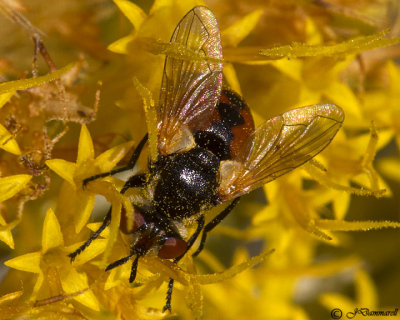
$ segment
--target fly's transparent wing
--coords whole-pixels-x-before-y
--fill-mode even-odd
[[[220,35],[216,19],[210,10],[205,7],[195,7],[184,16],[175,29],[171,41],[179,52],[166,56],[158,109],[159,135],[158,146],[160,154],[168,154],[171,142],[184,125],[192,132],[198,127],[205,126],[219,98],[222,85],[222,53]]]
[[[314,105],[292,110],[265,122],[254,131],[247,141],[238,158],[240,165],[236,169],[228,184],[221,183],[219,193],[224,202],[242,195],[267,183],[303,164],[315,156],[327,146],[340,128],[345,116],[342,109],[334,105],[326,104],[324,105]]]

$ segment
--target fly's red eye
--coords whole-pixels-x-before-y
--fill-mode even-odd
[[[185,252],[187,248],[187,243],[183,240],[178,238],[172,237],[170,237],[166,239],[166,240],[159,251],[158,255],[160,258],[167,259],[171,259],[176,258],[185,253]]]

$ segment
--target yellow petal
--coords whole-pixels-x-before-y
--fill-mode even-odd
[[[74,178],[76,167],[77,166],[73,163],[62,159],[52,159],[46,161],[46,164],[49,168],[71,184],[74,188],[76,188],[75,181],[74,183]]]
[[[155,0],[150,10],[150,14],[152,14],[161,9],[163,8],[161,7],[169,6],[173,5],[173,0]]]
[[[7,226],[7,225],[3,217],[0,214],[0,225],[5,227],[5,229],[0,231],[0,241],[2,241],[8,245],[11,249],[14,249],[14,242],[11,230],[11,227]]]
[[[0,305],[6,302],[7,302],[18,299],[22,296],[24,292],[22,291],[17,291],[7,294],[4,295],[0,297]]]
[[[345,258],[335,260],[331,260],[326,262],[321,262],[307,266],[294,268],[290,266],[285,269],[280,270],[272,271],[273,272],[280,275],[293,276],[297,277],[306,275],[320,277],[329,276],[337,273],[347,268],[353,268],[360,264],[360,259],[354,256],[350,256]]]
[[[224,64],[223,73],[225,78],[231,88],[236,92],[241,95],[242,94],[239,81],[235,70],[232,64],[228,63],[226,63]]]
[[[361,110],[360,104],[357,98],[351,89],[346,85],[340,82],[331,82],[331,83],[324,93],[332,102],[343,108],[346,112],[346,114],[351,114],[357,118],[362,119],[360,110]]]
[[[333,199],[333,205],[335,216],[336,219],[341,220],[345,217],[348,208],[350,203],[350,195],[349,193],[341,192],[342,193],[337,193]]]
[[[11,92],[15,92],[17,90],[23,90],[42,85],[49,82],[53,81],[59,78],[71,69],[77,64],[72,63],[56,71],[43,76],[37,77],[35,78],[19,80],[0,83],[0,94]]]
[[[28,175],[13,175],[15,176],[11,176],[0,178],[0,202],[2,202],[12,197],[24,188],[29,181],[31,180],[32,176]]]
[[[141,25],[146,18],[147,17],[143,10],[138,6],[132,2],[127,0],[114,0],[114,3],[118,6],[121,11],[127,18],[132,24],[136,30],[140,28]]]
[[[93,142],[91,138],[90,134],[85,124],[83,124],[81,128],[80,136],[79,140],[78,153],[77,160],[77,164],[81,164],[83,162],[94,158],[94,151]]]
[[[2,94],[0,94],[0,108],[2,108],[10,99],[15,93],[16,91],[13,90]]]
[[[90,223],[86,225],[88,229],[89,229],[93,232],[97,231],[101,225],[103,223],[101,222],[97,222],[93,223]],[[109,236],[109,227],[106,227],[101,234],[101,237],[106,238],[110,237]]]
[[[38,293],[42,286],[44,280],[44,276],[42,271],[40,270],[39,274],[33,289],[32,294],[30,298],[30,301],[34,301],[38,299],[37,298]]]
[[[4,242],[7,245],[12,249],[14,249],[14,242],[11,230],[3,230],[5,231],[0,231],[0,241]]]
[[[397,158],[392,157],[394,158],[389,158],[379,159],[377,164],[377,168],[378,166],[380,172],[387,177],[389,177],[394,180],[400,182],[400,160]]]
[[[89,287],[88,283],[88,279],[86,274],[77,272],[74,268],[69,268],[68,272],[61,272],[60,275],[62,287],[66,294],[70,294],[79,292],[84,291],[80,294],[75,296],[73,299],[77,301],[83,305],[96,311],[99,311],[100,309],[99,303],[95,296],[91,290],[85,290]]]
[[[290,60],[283,59],[279,60],[276,60],[271,62],[272,65],[286,75],[295,80],[300,82],[303,81],[303,77],[302,72],[303,65],[302,61],[298,60]]]
[[[21,151],[16,141],[6,128],[2,125],[0,123],[0,148],[5,150],[6,151],[16,155],[20,155]]]
[[[90,246],[88,247],[81,253],[76,257],[74,261],[74,265],[81,265],[93,259],[97,256],[104,252],[105,248],[106,248],[107,240],[105,239],[97,239],[92,242]],[[79,246],[83,244],[83,242],[81,242],[67,248],[68,253],[69,252],[74,252]]]
[[[265,11],[261,9],[257,9],[243,17],[232,25],[227,28],[221,32],[221,39],[224,44],[230,46],[237,46],[255,27],[264,12]]]
[[[64,244],[63,235],[62,236],[60,225],[57,218],[54,213],[50,207],[47,212],[45,218],[43,227],[42,240],[42,252],[44,253],[48,251],[49,249],[65,245]]]
[[[150,90],[141,84],[137,78],[134,78],[133,81],[136,89],[140,95],[142,99],[144,106],[147,127],[149,139],[149,144],[151,159],[153,161],[157,160],[158,150],[157,146],[158,144],[158,132],[157,119],[157,115],[155,107],[155,103]]]
[[[341,311],[345,314],[350,311],[354,311],[354,308],[359,306],[355,306],[353,301],[352,301],[347,297],[343,295],[335,293],[325,293],[327,294],[322,294],[319,298],[320,303],[326,307],[331,312],[332,316],[337,318],[338,319],[342,318],[341,317]],[[335,314],[333,313],[336,312]]]
[[[121,202],[115,200],[112,204],[111,222],[110,225],[110,232],[107,244],[104,255],[103,256],[102,263],[106,264],[107,261],[112,251],[113,246],[117,238],[117,237],[119,230],[121,214]]]
[[[96,164],[100,169],[101,172],[105,172],[109,171],[118,164],[119,161],[131,150],[133,146],[133,142],[128,142],[123,144],[122,144],[112,148],[99,155],[96,159]]]
[[[131,35],[126,36],[117,40],[109,45],[108,45],[107,49],[115,53],[126,54],[128,53],[128,45],[136,38],[135,35],[131,34]]]
[[[127,263],[123,265],[113,269],[110,271],[106,281],[104,285],[104,290],[108,290],[114,287],[118,286],[122,283],[126,282],[130,275],[131,269],[131,263]]]
[[[75,229],[76,233],[79,233],[86,224],[89,219],[91,214],[93,210],[95,199],[95,195],[87,193],[87,192],[82,191],[76,194],[77,198],[77,208],[75,216]]]
[[[361,269],[355,274],[356,279],[355,280],[356,289],[357,301],[361,305],[365,307],[371,308],[375,308],[377,306],[378,302],[377,292],[376,291],[375,286],[371,277],[365,270]]]
[[[19,270],[29,272],[35,273],[39,273],[41,271],[40,268],[41,252],[32,252],[34,253],[30,253],[23,255],[17,257],[6,261],[4,264],[9,267]]]
[[[306,33],[306,43],[309,45],[318,45],[322,43],[323,39],[318,27],[314,22],[312,19],[308,18],[305,19],[306,23],[305,29]]]

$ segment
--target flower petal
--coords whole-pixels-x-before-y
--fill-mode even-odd
[[[94,151],[93,142],[91,138],[90,134],[85,124],[83,124],[81,128],[80,136],[79,140],[78,153],[77,160],[77,164],[81,164],[83,162],[94,158]]]
[[[342,107],[346,111],[346,115],[350,113],[354,115],[357,119],[362,119],[360,111],[361,109],[359,101],[355,95],[349,87],[340,82],[336,81],[330,83],[329,87],[324,93],[328,98],[336,104]]]
[[[102,223],[103,222],[96,222],[92,223],[89,223],[85,226],[93,232],[97,231],[100,227]],[[102,232],[100,236],[103,238],[108,238],[109,236],[109,227],[106,227]]]
[[[130,151],[133,145],[133,142],[128,142],[123,144],[122,144],[112,148],[106,151],[99,155],[96,159],[96,164],[100,169],[101,172],[106,172],[111,170],[112,168],[116,166],[119,161]]]
[[[335,218],[339,220],[343,220],[344,219],[348,209],[350,202],[350,194],[343,192],[339,193],[337,193],[333,199],[333,204],[335,216]]]
[[[89,219],[93,209],[95,201],[95,196],[94,194],[90,194],[86,192],[78,192],[80,193],[76,193],[77,200],[77,209],[75,217],[76,217],[75,222],[75,229],[76,233],[79,233],[83,228],[86,224]]]
[[[135,38],[135,36],[133,35],[130,35],[123,37],[110,44],[107,48],[110,51],[121,54],[127,54],[128,52],[128,46]]]
[[[104,285],[104,290],[108,290],[115,287],[119,285],[128,279],[130,275],[131,269],[131,263],[127,263],[123,265],[113,269],[109,272],[109,275]]]
[[[76,188],[74,180],[74,178],[76,166],[74,163],[61,159],[52,159],[46,161],[46,164],[49,168],[71,184],[74,188]]]
[[[0,123],[0,148],[5,150],[6,151],[16,155],[20,155],[21,151],[16,141],[6,128],[2,125]]]
[[[21,174],[23,175],[16,175],[0,178],[0,202],[2,202],[12,197],[24,188],[29,181],[30,181],[32,177],[33,176]]]
[[[107,243],[107,239],[97,239],[91,243],[87,248],[76,257],[74,261],[74,265],[81,265],[93,259],[97,256],[104,252]],[[81,242],[65,249],[69,252],[74,252],[79,246],[83,244],[83,242]]]
[[[378,305],[378,299],[376,289],[372,279],[370,275],[364,270],[360,268],[355,275],[356,296],[358,301],[362,306],[372,308],[376,308]]]
[[[257,9],[238,20],[233,24],[226,29],[221,32],[221,39],[224,44],[230,46],[237,46],[255,27],[264,12],[264,9]]]
[[[134,78],[133,81],[136,89],[140,95],[142,99],[144,107],[146,118],[146,123],[148,132],[149,140],[149,146],[151,158],[152,161],[156,161],[158,153],[158,149],[157,147],[158,143],[157,114],[155,107],[155,103],[152,95],[150,90],[141,84],[137,78]]]
[[[36,300],[37,298],[38,293],[42,286],[44,280],[44,276],[42,270],[40,270],[39,274],[33,289],[31,297],[30,296],[31,301]]]
[[[121,11],[127,18],[132,24],[136,30],[140,28],[141,25],[146,18],[146,15],[142,9],[138,6],[130,1],[124,0],[114,0],[114,3],[118,6]]]
[[[42,240],[42,252],[44,253],[48,251],[49,249],[58,247],[64,245],[63,234],[62,236],[60,225],[57,218],[54,213],[50,207],[47,212],[45,218],[43,227]]]
[[[236,92],[241,95],[242,91],[241,90],[240,84],[238,79],[236,71],[232,64],[228,63],[225,63],[224,66],[223,70],[223,74],[230,87]]]
[[[9,267],[19,270],[23,271],[36,273],[40,273],[40,268],[41,252],[32,252],[34,253],[30,253],[22,255],[6,261],[4,264]]]
[[[400,169],[399,171],[400,165],[400,159],[393,157],[394,158],[389,158],[379,159],[377,166],[379,170],[383,174],[387,177],[389,177],[393,180],[400,182]]]
[[[0,226],[4,227],[4,229],[2,230],[0,230],[0,241],[2,241],[8,245],[11,249],[14,249],[14,242],[10,226],[7,226],[7,224],[2,216],[0,214]]]
[[[6,103],[8,102],[15,93],[17,91],[13,90],[2,94],[0,94],[0,108],[2,108],[5,104]]]
[[[78,292],[86,289],[89,287],[88,283],[88,279],[86,274],[77,272],[74,268],[69,268],[68,272],[63,273],[62,271],[60,275],[62,287],[66,294],[70,294]],[[83,305],[96,311],[99,311],[100,309],[99,303],[95,296],[91,290],[87,290],[76,296],[73,299],[79,302]]]

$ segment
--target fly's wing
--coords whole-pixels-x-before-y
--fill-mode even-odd
[[[292,110],[265,122],[255,130],[246,143],[237,159],[239,164],[235,166],[227,166],[229,174],[225,173],[229,177],[226,182],[222,181],[218,190],[222,200],[227,201],[242,195],[267,183],[303,164],[315,156],[327,146],[340,128],[345,116],[342,109],[334,105],[314,105]]]
[[[222,84],[222,53],[220,35],[216,19],[210,10],[205,7],[195,7],[184,16],[177,26],[170,41],[178,51],[166,57],[159,102],[157,113],[158,117],[158,149],[160,154],[168,154],[177,148],[171,144],[176,144],[177,137],[184,138],[184,130],[192,132],[199,127],[205,126],[215,107],[220,95]]]

